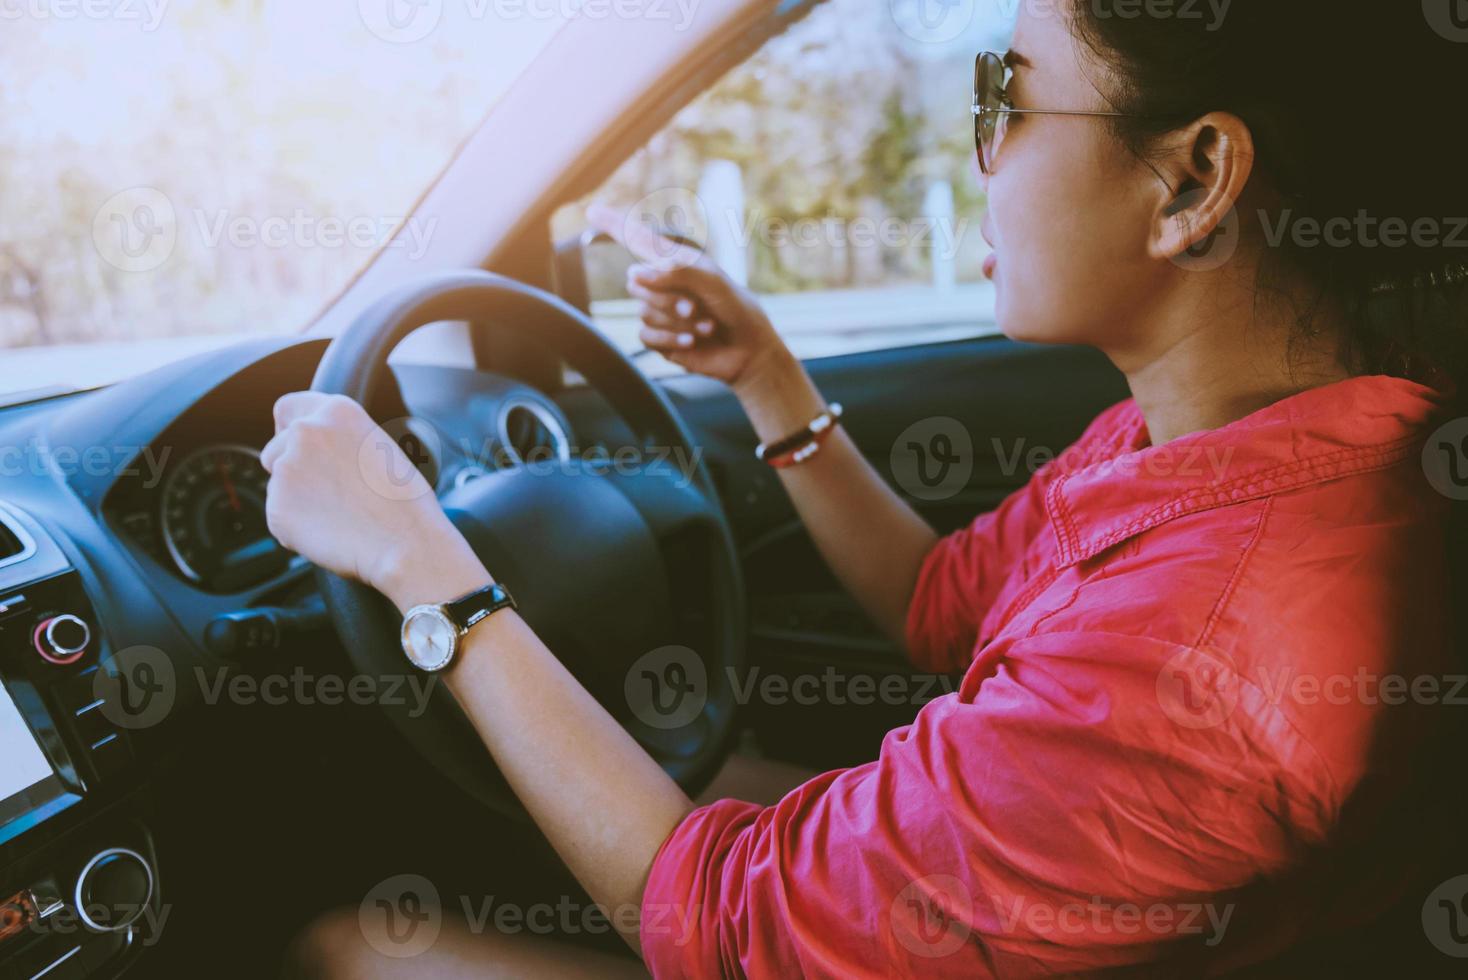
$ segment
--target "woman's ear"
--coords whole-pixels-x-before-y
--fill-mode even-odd
[[[1206,252],[1214,235],[1234,232],[1235,209],[1252,172],[1255,154],[1253,137],[1245,123],[1234,114],[1217,112],[1199,118],[1169,141],[1170,148],[1154,164],[1167,180],[1155,213],[1148,251],[1154,258],[1176,260],[1190,253]]]

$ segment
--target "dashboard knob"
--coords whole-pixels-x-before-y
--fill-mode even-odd
[[[33,645],[38,655],[50,663],[63,666],[74,663],[84,655],[91,640],[90,626],[83,620],[72,614],[61,614],[44,619],[38,623],[33,634]]]
[[[155,882],[153,870],[146,860],[137,852],[124,848],[112,848],[99,853],[90,860],[78,876],[74,897],[75,905],[84,925],[95,932],[122,932],[134,925],[147,910],[152,900]]]

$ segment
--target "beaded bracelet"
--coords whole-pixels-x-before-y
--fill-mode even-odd
[[[843,413],[843,408],[838,402],[831,405],[803,429],[792,435],[773,443],[760,445],[756,451],[756,458],[778,470],[805,462],[816,454],[836,428]]]

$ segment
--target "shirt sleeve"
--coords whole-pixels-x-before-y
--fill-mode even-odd
[[[1142,422],[1134,402],[1128,399],[1102,412],[1079,439],[1054,461],[1039,469],[1025,486],[1008,497],[995,511],[978,517],[971,525],[941,540],[925,559],[908,610],[906,626],[908,654],[918,668],[933,673],[960,673],[973,661],[980,627],[1012,575],[1029,571],[1024,564],[1031,542],[1050,525],[1045,498],[1052,481],[1062,472],[1078,466],[1114,444]]]
[[[906,626],[908,654],[918,668],[934,673],[960,673],[972,662],[981,621],[995,602],[1009,574],[1020,565],[1033,537],[1045,526],[1044,486],[1046,473],[1043,469],[1024,487],[1007,498],[997,510],[980,516],[971,525],[940,540],[924,560],[908,611]]]
[[[1243,730],[1234,718],[1213,728],[1178,725],[1158,704],[1157,673],[1198,653],[1146,638],[1071,634],[1039,636],[1017,643],[972,703],[952,694],[926,705],[913,725],[888,734],[877,762],[820,776],[769,808],[727,800],[693,812],[665,842],[652,868],[643,904],[642,945],[648,967],[656,978],[1049,975],[1161,961],[1180,948],[1211,949],[1243,916],[1224,895],[1291,862],[1318,797],[1300,758],[1282,762],[1261,750],[1262,744],[1305,753],[1288,730]]]

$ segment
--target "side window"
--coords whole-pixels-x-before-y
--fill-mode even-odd
[[[989,249],[979,232],[986,202],[978,184],[970,104],[976,51],[1006,45],[1009,23],[1002,0],[939,5],[942,18],[928,17],[931,0],[828,0],[686,107],[595,193],[556,214],[553,232],[560,241],[585,229],[585,204],[599,200],[627,210],[631,218],[702,242],[727,273],[755,291],[797,355],[806,358],[995,333],[993,290],[980,271]],[[587,261],[594,316],[628,350],[638,347],[634,304],[623,292],[626,257],[611,248],[592,250]]]

